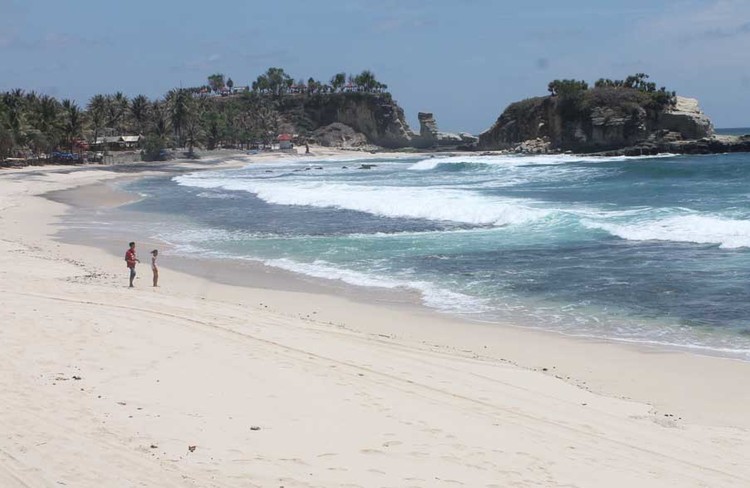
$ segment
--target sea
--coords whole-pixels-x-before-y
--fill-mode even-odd
[[[569,335],[637,343],[750,360],[750,154],[688,156],[667,154],[654,157],[596,157],[569,155],[375,155],[361,158],[295,159],[253,164],[253,155],[243,156],[248,164],[238,169],[211,170],[141,179],[126,185],[126,189],[144,196],[126,209],[148,214],[148,235],[169,244],[170,254],[188,258],[250,261],[347,286],[412,292],[424,306],[469,320],[550,330]]]

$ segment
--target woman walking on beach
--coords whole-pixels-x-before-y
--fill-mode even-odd
[[[135,278],[136,274],[135,268],[137,262],[140,262],[136,255],[135,246],[135,242],[129,242],[129,248],[125,254],[125,259],[127,266],[130,270],[129,283],[129,287],[134,287],[133,282]]]
[[[155,249],[151,251],[152,256],[151,263],[151,264],[153,275],[153,287],[157,287],[158,285],[158,274],[159,276],[157,262],[158,250]]]

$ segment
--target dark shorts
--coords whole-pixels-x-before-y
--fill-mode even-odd
[[[135,267],[131,267],[129,268],[130,272],[130,277],[133,278],[136,276],[136,272]]]

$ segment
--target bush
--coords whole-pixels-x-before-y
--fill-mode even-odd
[[[150,135],[145,140],[141,154],[141,159],[144,161],[163,161],[169,159],[169,153],[166,148],[166,143],[163,138],[154,135]]]

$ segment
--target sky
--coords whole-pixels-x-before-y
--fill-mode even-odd
[[[369,68],[384,82],[402,107],[412,128],[418,130],[417,112],[434,112],[440,130],[478,133],[488,128],[511,101],[546,94],[547,82],[559,78],[585,79],[591,83],[599,78],[623,78],[638,71],[648,73],[653,81],[685,96],[696,97],[717,127],[750,127],[750,0],[523,0],[296,0],[254,1],[130,0],[126,3],[103,0],[0,0],[0,90],[22,88],[86,103],[93,94],[121,91],[130,96],[144,94],[155,99],[173,87],[205,85],[207,76],[218,71],[231,77],[237,86],[247,85],[270,66],[282,67],[296,79],[312,77],[326,81],[336,72],[357,73]]]

